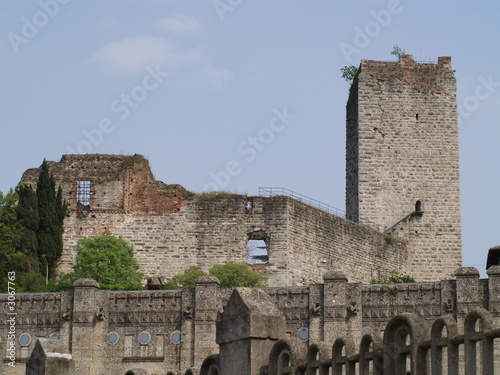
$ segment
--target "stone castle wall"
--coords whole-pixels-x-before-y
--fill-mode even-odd
[[[247,242],[251,239],[265,239],[270,261],[262,266],[270,286],[299,285],[321,282],[321,275],[331,269],[342,268],[351,279],[366,282],[392,270],[407,271],[408,254],[405,241],[387,242],[384,235],[366,226],[358,225],[285,196],[269,197],[251,197],[229,194],[192,194],[178,185],[170,185],[154,180],[147,161],[140,156],[92,155],[65,155],[60,162],[49,162],[50,170],[70,204],[70,215],[65,219],[63,239],[64,249],[59,264],[59,271],[68,272],[75,261],[75,246],[80,238],[108,233],[121,237],[133,246],[141,270],[149,277],[169,278],[194,265],[199,266],[206,272],[212,265],[230,262],[246,263]],[[75,200],[78,181],[90,181],[90,204],[84,207]],[[23,178],[24,183],[35,184],[38,169],[27,170]]]
[[[381,62],[362,60],[358,77],[353,82],[347,107],[346,174],[346,206],[347,218],[383,231],[403,222],[392,234],[408,239],[410,256],[408,272],[419,280],[430,281],[444,277],[449,278],[461,263],[461,229],[457,111],[456,106],[456,84],[451,67],[451,58],[442,57],[437,64],[417,63],[409,56],[402,56],[399,62]],[[422,212],[412,215],[416,210],[417,200]]]
[[[99,290],[97,282],[84,278],[76,282],[74,292],[17,294],[16,303],[17,321],[15,335],[16,368],[8,366],[7,313],[7,294],[0,294],[0,352],[2,356],[0,373],[8,375],[25,375],[25,366],[38,338],[48,339],[55,334],[73,360],[76,374],[125,374],[129,369],[142,368],[149,374],[184,373],[191,368],[199,368],[207,356],[220,352],[216,340],[216,323],[221,317],[233,291],[233,288],[221,288],[217,279],[211,276],[199,277],[195,289],[148,291],[115,291]],[[267,301],[271,301],[284,321],[283,337],[276,337],[291,343],[303,361],[309,344],[322,342],[330,346],[338,336],[359,342],[363,333],[369,329],[373,334],[381,335],[386,325],[393,317],[406,313],[416,314],[429,323],[442,316],[450,315],[462,325],[467,313],[484,307],[498,320],[500,316],[499,288],[500,284],[500,266],[489,269],[489,279],[480,280],[477,270],[463,267],[456,272],[456,280],[424,283],[371,285],[349,282],[342,272],[330,272],[325,275],[323,283],[301,286],[261,288]],[[30,342],[20,343],[21,334],[30,336]],[[220,332],[226,337],[232,332]],[[116,342],[109,341],[115,334]]]

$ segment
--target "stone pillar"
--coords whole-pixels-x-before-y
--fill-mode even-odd
[[[347,325],[346,321],[347,315],[347,278],[344,273],[340,272],[331,271],[324,274],[324,306],[323,310],[324,328],[324,341],[328,343],[333,343],[336,338],[340,337],[344,337],[347,330]]]
[[[461,325],[465,317],[469,312],[478,308],[478,307],[482,307],[480,284],[479,279],[479,273],[477,269],[473,267],[461,267],[455,272],[456,280],[457,306],[456,310],[457,314],[457,320]]]
[[[488,282],[489,292],[489,310],[494,317],[500,317],[500,266],[492,266],[487,270],[487,274],[489,278]]]
[[[99,290],[99,285],[94,279],[79,279],[73,284],[74,288],[73,319],[71,349],[71,353],[75,359],[75,374],[95,374],[99,373],[102,358],[102,352],[98,347],[105,344],[105,335],[99,332],[98,325],[98,321],[104,312],[100,309],[102,294],[108,292]]]
[[[220,295],[220,282],[216,276],[200,276],[195,281],[194,311],[193,320],[194,350],[194,355],[192,366],[199,368],[206,357],[216,353],[218,348],[215,342],[216,332],[215,324],[217,319],[218,313],[221,308]]]
[[[261,367],[267,365],[270,353],[274,343],[285,336],[285,318],[266,292],[261,289],[251,288],[239,288],[234,290],[217,325],[217,342],[220,348],[219,362],[220,366],[220,375],[259,375]]]
[[[487,269],[487,274],[489,278],[488,282],[489,296],[489,310],[493,317],[495,322],[495,328],[500,324],[500,266],[492,266]],[[494,360],[495,365],[494,371],[495,375],[500,373],[500,343],[498,340],[494,340],[494,351],[495,355]]]
[[[26,375],[74,375],[74,364],[72,356],[68,351],[68,345],[59,340],[54,340],[43,338],[39,338],[37,341],[29,359],[26,365]]]

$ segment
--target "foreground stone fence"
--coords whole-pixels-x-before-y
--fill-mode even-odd
[[[476,268],[462,267],[455,272],[456,279],[427,283],[387,284],[365,284],[349,282],[342,272],[327,272],[323,283],[306,286],[255,288],[221,288],[218,278],[206,275],[197,279],[195,288],[182,290],[111,291],[101,289],[93,279],[79,279],[71,292],[47,293],[18,293],[15,297],[15,334],[10,330],[8,303],[10,295],[0,294],[0,351],[3,355],[0,365],[0,374],[13,375],[28,375],[52,374],[121,375],[125,374],[168,375],[200,374],[197,370],[202,369],[204,374],[260,374],[266,367],[271,374],[275,363],[288,362],[281,374],[290,366],[290,373],[329,374],[340,364],[344,370],[356,373],[364,366],[370,369],[369,373],[379,374],[381,363],[389,364],[404,356],[409,363],[419,356],[427,356],[427,364],[442,347],[444,364],[457,358],[463,363],[468,349],[475,341],[478,355],[489,349],[498,334],[494,328],[500,328],[500,265],[488,269],[488,279],[480,279]],[[477,366],[486,367],[478,356]],[[394,336],[386,336],[395,329]],[[10,366],[13,357],[16,366]],[[485,361],[492,357],[484,354]]]
[[[221,355],[210,356],[204,362],[199,373],[203,375],[237,375],[241,374],[270,375],[313,375],[343,374],[350,375],[360,374],[389,375],[463,374],[470,375],[477,374],[492,375],[500,370],[500,349],[497,340],[500,336],[498,321],[495,326],[493,316],[485,309],[478,309],[468,313],[462,327],[452,316],[444,316],[437,319],[429,326],[419,315],[408,313],[399,315],[390,320],[386,327],[383,336],[372,332],[365,333],[357,346],[352,340],[344,337],[337,338],[331,345],[323,342],[309,345],[304,358],[288,340],[277,340],[269,351],[268,364],[259,368],[252,364],[262,362],[261,358],[251,358],[247,368],[240,355],[222,359],[223,353],[221,346]],[[234,348],[245,342],[244,349],[240,347],[241,352],[252,349],[259,345],[259,337],[247,337],[239,343],[233,343]],[[259,336],[264,337],[266,333],[261,331]]]

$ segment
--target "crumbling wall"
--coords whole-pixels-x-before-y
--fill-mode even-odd
[[[50,170],[66,197],[75,197],[78,181],[90,181],[90,204],[83,209],[76,204],[76,200],[70,201],[70,215],[64,221],[63,252],[57,270],[68,273],[75,261],[75,246],[82,237],[110,234],[121,237],[134,247],[134,254],[146,276],[151,277],[169,278],[191,266],[200,266],[205,272],[214,265],[228,262],[245,263],[247,259],[247,244],[250,239],[265,238],[269,260],[265,263],[253,266],[264,270],[270,286],[293,285],[304,285],[321,282],[323,274],[329,270],[342,268],[350,279],[365,282],[394,270],[404,272],[408,270],[409,256],[405,242],[385,236],[373,229],[338,217],[285,196],[255,197],[224,193],[197,194],[188,192],[179,185],[170,185],[154,180],[147,161],[142,156],[98,155],[65,155],[59,163],[49,162]],[[36,169],[26,171],[22,182],[33,184],[37,173]]]
[[[168,185],[154,179],[147,159],[140,155],[127,156],[123,155],[112,155],[91,154],[87,155],[63,155],[59,162],[48,161],[48,165],[57,185],[63,189],[63,197],[68,203],[69,211],[84,216],[104,212],[154,214],[158,215],[169,212],[178,212],[182,206],[184,200],[191,195],[179,185]],[[89,199],[90,203],[86,213],[78,212],[78,192],[78,181],[84,181],[89,183],[90,187]],[[39,168],[31,168],[24,173],[21,182],[31,185],[35,190],[39,172]]]

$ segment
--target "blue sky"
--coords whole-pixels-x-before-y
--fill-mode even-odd
[[[156,178],[168,183],[178,183],[195,192],[215,188],[256,196],[259,186],[283,186],[339,208],[344,208],[345,162],[345,107],[349,86],[340,75],[340,67],[350,64],[358,65],[361,59],[394,60],[390,52],[395,42],[420,61],[435,61],[440,56],[452,56],[458,88],[461,166],[462,212],[464,266],[476,266],[483,274],[487,251],[491,246],[500,245],[499,228],[500,197],[498,193],[500,163],[498,105],[500,97],[500,1],[334,1],[252,0],[164,1],[42,0],[3,2],[0,17],[0,103],[2,144],[0,190],[5,191],[16,185],[25,169],[40,165],[43,159],[59,160],[64,153],[99,153],[142,154],[149,159]]]

